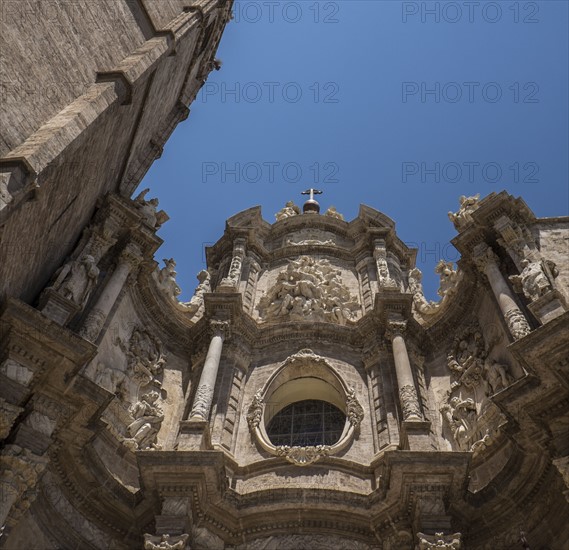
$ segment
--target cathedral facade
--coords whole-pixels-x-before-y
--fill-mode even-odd
[[[182,303],[173,258],[159,265],[154,258],[162,242],[155,232],[169,218],[147,191],[132,195],[210,73],[221,66],[215,55],[223,31],[231,16],[231,0],[100,0],[96,2],[6,1],[2,6],[0,191],[0,548],[15,550],[101,549],[286,550],[567,549],[569,538],[569,312],[568,218],[537,218],[523,200],[501,192],[484,197],[461,197],[457,212],[448,214],[458,233],[452,242],[462,256],[458,264],[441,261],[435,270],[440,277],[439,301],[425,299],[415,251],[397,237],[393,220],[363,204],[356,218],[347,222],[333,206],[322,213],[312,191],[302,209],[289,201],[269,224],[258,206],[230,217],[218,242],[206,250],[207,268],[198,273],[194,297]]]
[[[308,549],[564,549],[569,539],[569,384],[567,218],[537,218],[523,201],[504,192],[484,197],[462,197],[458,212],[448,214],[458,233],[453,242],[462,255],[457,267],[441,260],[436,270],[440,276],[439,301],[425,299],[413,250],[398,239],[392,219],[363,204],[356,219],[348,222],[333,206],[322,213],[313,196],[301,209],[290,201],[269,224],[257,206],[231,217],[219,241],[207,249],[207,269],[199,273],[197,289],[189,302],[180,302],[173,258],[160,265],[152,259],[161,242],[154,232],[167,217],[144,191],[133,200],[109,193],[100,204],[69,258],[57,268],[34,301],[7,297],[1,315],[2,490],[0,543],[4,548],[183,549],[287,550]]]

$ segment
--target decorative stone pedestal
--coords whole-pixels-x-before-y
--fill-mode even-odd
[[[192,419],[179,422],[180,430],[178,438],[178,451],[186,451],[190,450],[194,451],[199,450],[206,450],[211,449],[211,439],[209,425],[208,421],[196,419]]]
[[[544,324],[561,315],[568,310],[564,296],[557,290],[551,290],[527,306],[528,308],[537,319],[543,324]]]
[[[81,307],[52,289],[47,289],[41,294],[39,308],[45,316],[63,327],[80,311]]]
[[[431,423],[428,421],[421,421],[414,420],[410,421],[405,421],[401,423],[401,441],[400,445],[402,449],[414,451],[431,451],[433,447],[430,437],[430,433]]]

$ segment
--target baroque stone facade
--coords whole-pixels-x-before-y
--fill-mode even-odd
[[[441,261],[436,270],[441,279],[438,303],[425,299],[414,251],[398,239],[392,219],[365,205],[351,222],[332,208],[320,215],[313,199],[305,212],[291,202],[268,224],[257,206],[231,217],[220,240],[206,250],[207,269],[198,274],[198,287],[190,302],[179,303],[174,258],[161,267],[152,259],[161,242],[154,233],[167,219],[143,193],[132,200],[113,192],[102,200],[68,259],[63,259],[30,301],[6,293],[1,310],[0,389],[2,451],[1,546],[6,548],[193,549],[349,549],[360,550],[566,548],[568,529],[569,391],[568,297],[569,265],[564,244],[569,234],[568,218],[538,219],[522,201],[504,193],[461,199],[461,210],[451,217],[459,232],[452,242],[462,255],[457,266]]]

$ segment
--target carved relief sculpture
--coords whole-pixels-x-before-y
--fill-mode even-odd
[[[142,329],[135,327],[127,344],[117,337],[114,342],[121,348],[128,358],[128,371],[133,375],[135,379],[141,383],[150,383],[161,372],[166,359],[162,352],[162,347],[159,341],[146,331]]]
[[[360,308],[356,299],[352,297],[347,287],[342,283],[341,272],[333,267],[327,259],[317,260],[309,256],[301,256],[298,260],[290,261],[288,267],[278,275],[276,283],[260,301],[257,307],[263,320],[287,317],[291,320],[311,319],[318,321],[327,321],[344,325],[347,321],[355,320],[355,312]]]

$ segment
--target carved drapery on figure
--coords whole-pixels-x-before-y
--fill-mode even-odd
[[[475,246],[474,257],[474,261],[479,270],[486,275],[499,305],[510,332],[516,341],[530,333],[530,327],[524,315],[517,305],[511,292],[501,273],[497,263],[498,259],[493,250],[484,243]]]
[[[143,395],[139,401],[132,406],[129,411],[134,420],[127,428],[130,438],[124,440],[125,445],[134,450],[160,449],[160,446],[156,444],[157,436],[164,418],[163,412],[161,408],[156,402],[161,395],[156,391],[152,391]]]
[[[298,260],[290,261],[287,268],[278,275],[276,283],[259,302],[257,307],[262,320],[267,320],[286,317],[291,320],[302,320],[309,319],[317,321],[327,321],[344,325],[349,320],[354,320],[356,311],[360,309],[358,302],[350,293],[348,288],[343,284],[341,277],[341,271],[333,267],[328,260],[324,259],[317,260],[310,256],[301,256]]]
[[[448,212],[449,218],[459,232],[472,222],[473,223],[472,214],[479,206],[480,193],[472,197],[461,196],[459,199],[460,207],[457,213]]]

